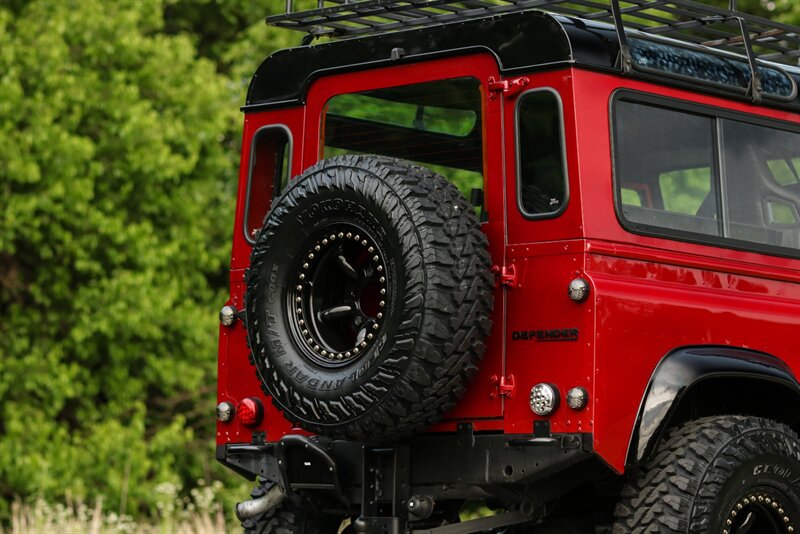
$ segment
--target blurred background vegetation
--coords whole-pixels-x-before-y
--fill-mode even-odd
[[[216,510],[246,496],[249,484],[216,465],[213,453],[217,326],[216,311],[226,299],[229,254],[240,145],[241,106],[251,74],[266,54],[299,43],[301,35],[264,26],[263,17],[282,9],[283,0],[0,0],[0,530],[15,520],[35,531],[59,515],[106,530],[133,531],[135,522],[177,530],[176,517],[189,532],[201,530],[186,517],[198,509],[209,511],[208,531],[222,529]],[[800,24],[800,3],[793,0],[739,0],[740,9]],[[311,0],[294,4],[307,8]]]

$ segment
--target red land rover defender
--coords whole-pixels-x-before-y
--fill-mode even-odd
[[[296,533],[626,532],[791,533],[800,528],[800,187],[800,29],[743,14],[687,0],[330,0],[311,11],[275,15],[268,22],[308,32],[303,45],[271,54],[256,71],[248,92],[231,268],[231,298],[221,313],[216,459],[259,485],[236,509],[247,533]],[[459,512],[466,501],[480,501],[497,513],[461,522]]]

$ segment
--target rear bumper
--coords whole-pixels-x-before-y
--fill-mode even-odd
[[[217,459],[226,466],[250,479],[260,476],[279,484],[287,494],[299,493],[308,496],[323,494],[349,504],[398,503],[414,495],[424,495],[436,499],[488,498],[499,495],[507,498],[509,493],[592,458],[591,434],[529,435],[473,434],[469,425],[455,434],[440,435],[432,434],[422,435],[391,446],[374,447],[351,441],[336,441],[289,434],[277,442],[254,444],[226,444],[217,446]]]

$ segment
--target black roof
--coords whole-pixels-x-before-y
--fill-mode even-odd
[[[491,53],[496,57],[501,72],[506,75],[572,66],[619,73],[731,97],[761,101],[760,94],[754,96],[747,88],[750,79],[748,57],[699,45],[667,39],[634,29],[626,31],[627,41],[620,45],[620,37],[614,25],[604,22],[537,11],[518,11],[464,19],[453,19],[447,23],[423,26],[281,50],[268,57],[259,67],[250,84],[245,110],[302,104],[310,81],[327,73],[363,69],[481,51]],[[772,98],[768,92],[762,100],[765,105],[800,111],[797,86],[800,81],[800,68],[758,61],[759,72],[766,89],[773,88]],[[627,69],[619,50],[629,47],[642,61],[632,67]],[[679,70],[668,71],[681,63],[706,73],[703,80],[687,76]],[[658,61],[658,54],[669,56],[667,61]]]

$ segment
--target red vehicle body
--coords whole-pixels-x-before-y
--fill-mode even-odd
[[[769,250],[736,242],[702,243],[690,236],[659,235],[626,227],[615,191],[615,102],[622,97],[680,109],[687,103],[706,114],[775,125],[789,132],[800,132],[800,106],[797,101],[757,103],[699,84],[665,77],[621,74],[610,63],[605,69],[572,61],[508,72],[495,51],[474,48],[446,55],[320,71],[307,78],[301,97],[295,103],[246,107],[231,272],[230,307],[245,309],[246,276],[252,247],[243,230],[252,216],[257,227],[267,208],[268,198],[256,199],[263,207],[256,215],[246,213],[256,131],[279,124],[291,133],[290,176],[297,176],[322,158],[325,106],[336,95],[466,76],[480,80],[483,98],[484,205],[489,216],[482,224],[497,275],[491,333],[480,369],[459,404],[426,432],[432,436],[459,434],[467,424],[474,435],[581,436],[580,448],[598,460],[612,480],[648,459],[669,428],[705,415],[748,414],[797,425],[800,360],[800,250],[788,248]],[[568,197],[566,207],[556,216],[531,220],[519,210],[517,103],[522,94],[539,90],[553,91],[561,102]],[[230,460],[224,451],[232,444],[274,443],[288,435],[310,435],[292,424],[266,397],[251,364],[244,319],[220,328],[218,400],[237,406],[246,398],[260,399],[265,413],[256,427],[235,419],[217,424],[218,458],[247,475],[260,474]],[[570,389],[580,387],[588,393],[588,405],[576,411],[563,403],[548,416],[532,414],[528,392],[539,382],[554,385],[563,400]],[[580,303],[568,298],[568,285],[577,278],[588,282],[589,297]],[[787,69],[794,80],[800,79],[800,71]]]

